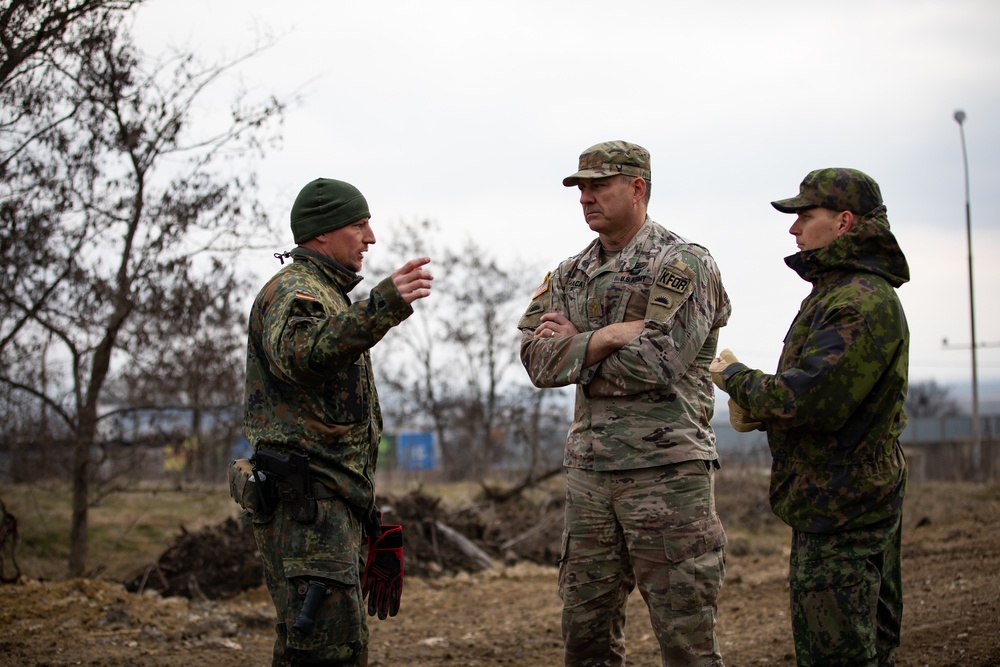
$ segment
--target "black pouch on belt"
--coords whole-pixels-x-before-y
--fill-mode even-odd
[[[285,454],[265,449],[258,449],[253,458],[256,469],[264,471],[275,483],[278,499],[287,505],[293,518],[300,523],[311,523],[315,520],[317,507],[315,498],[312,493],[313,487],[307,455],[298,451]]]

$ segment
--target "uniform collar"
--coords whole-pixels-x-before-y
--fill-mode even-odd
[[[615,259],[605,265],[600,265],[601,246],[599,238],[593,242],[587,253],[591,260],[590,265],[594,269],[589,273],[591,277],[599,274],[606,270],[618,272],[627,271],[631,272],[640,270],[645,267],[635,267],[643,253],[639,252],[647,242],[651,233],[654,223],[647,214],[642,226],[619,253]]]
[[[294,261],[305,261],[311,263],[319,268],[334,282],[340,287],[344,294],[348,294],[363,280],[362,276],[350,270],[331,258],[310,248],[297,247],[290,252]]]

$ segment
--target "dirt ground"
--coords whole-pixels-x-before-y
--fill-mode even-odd
[[[409,533],[405,587],[400,615],[383,621],[371,619],[370,665],[427,667],[504,665],[514,667],[561,665],[561,649],[554,552],[561,526],[561,504],[556,493],[534,498],[515,513],[505,509],[510,503],[484,502],[457,510],[445,509],[437,500],[419,495],[383,500]],[[47,667],[71,665],[186,667],[249,667],[270,665],[273,613],[266,590],[255,585],[228,599],[213,599],[211,582],[177,566],[200,559],[178,542],[155,567],[140,568],[127,584],[94,579],[43,582],[29,579],[0,587],[0,665]],[[911,485],[904,512],[904,627],[896,664],[901,667],[1000,666],[1000,485]],[[762,508],[761,487],[719,475],[720,510],[730,536],[726,580],[719,602],[719,633],[727,666],[794,665],[787,609],[787,530]],[[629,603],[628,664],[636,667],[659,666],[659,656],[641,598],[635,593]],[[451,557],[442,523],[456,529],[494,561],[494,566],[485,570]],[[230,561],[225,546],[246,550],[232,524],[215,560]],[[247,576],[241,564],[227,562],[229,576]],[[416,520],[401,507],[416,502],[421,519]],[[183,588],[184,594],[163,595],[155,587]]]

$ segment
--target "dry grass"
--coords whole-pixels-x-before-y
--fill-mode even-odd
[[[232,501],[224,484],[179,485],[173,482],[160,484],[141,483],[110,495],[89,511],[88,575],[121,582],[146,564],[155,561],[183,530],[194,531],[237,515],[237,507]],[[0,489],[0,498],[17,520],[20,539],[16,554],[22,573],[29,578],[47,580],[62,579],[66,574],[70,525],[70,490],[67,484],[49,482],[30,485],[6,485]],[[771,514],[767,502],[767,470],[730,466],[719,472],[717,488],[717,502],[733,548],[757,551],[759,544],[773,544],[775,535],[784,535],[787,528]],[[381,481],[379,485],[379,494],[398,497],[416,490],[439,499],[448,508],[462,508],[482,501],[482,487],[479,482],[424,482],[411,478]],[[530,500],[540,503],[563,497],[564,476],[556,475],[525,494]],[[490,486],[503,488],[519,481],[500,477],[486,481]]]
[[[89,511],[88,575],[123,581],[142,564],[155,561],[183,529],[196,530],[235,515],[237,509],[224,485],[167,486],[140,484],[108,496]],[[23,574],[31,578],[50,580],[65,577],[68,562],[71,509],[69,485],[45,483],[29,485],[6,485],[0,489],[0,495],[9,512],[17,518],[20,539],[16,553],[18,563]]]

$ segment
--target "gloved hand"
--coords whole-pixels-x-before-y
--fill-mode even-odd
[[[744,433],[762,429],[763,424],[761,421],[753,421],[747,411],[740,406],[730,397],[728,401],[730,423],[737,432]]]
[[[371,548],[372,543],[382,535],[382,514],[377,505],[374,505],[372,510],[368,518],[364,523],[363,529],[364,533],[368,540],[368,546]]]
[[[709,368],[714,384],[723,391],[727,391],[725,381],[721,374],[727,367],[738,361],[734,354],[728,349],[723,349],[715,359],[710,363]]]
[[[382,621],[388,616],[395,616],[399,610],[404,573],[402,535],[402,527],[398,525],[381,525],[381,536],[373,540],[369,540],[369,549],[367,562],[362,582],[362,597],[368,597],[368,614],[373,617],[376,613]]]

